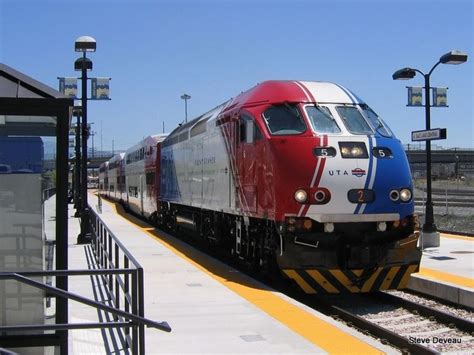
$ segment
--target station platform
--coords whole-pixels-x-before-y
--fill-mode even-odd
[[[391,354],[399,352],[365,335],[307,307],[263,285],[247,276],[169,235],[124,212],[121,206],[103,199],[101,217],[110,229],[142,265],[145,272],[145,317],[157,321],[167,321],[172,329],[172,333],[164,333],[150,328],[146,329],[146,349],[149,354],[178,354],[191,353],[214,354],[267,354],[382,353]],[[473,307],[473,266],[474,240],[468,237],[442,235],[440,247],[424,250],[420,272],[412,276],[408,286],[412,289]],[[70,332],[70,354],[107,353],[100,330],[76,330]],[[87,268],[84,245],[76,245],[79,232],[79,220],[71,217],[73,212],[71,205],[69,228],[69,269]],[[97,321],[97,311],[70,302],[70,321]],[[97,285],[92,284],[90,279],[73,278],[69,280],[70,291],[92,296]],[[89,195],[90,206],[97,210],[97,196]]]
[[[441,233],[439,247],[424,249],[419,273],[413,274],[409,281],[408,288],[415,291],[437,297],[438,298],[474,309],[474,237],[471,237]]]
[[[145,317],[157,321],[167,321],[172,329],[171,334],[150,328],[146,328],[146,350],[148,354],[183,354],[187,353],[214,354],[318,354],[332,353],[391,354],[399,352],[361,333],[277,292],[173,237],[148,225],[140,220],[124,214],[120,206],[103,200],[101,218],[144,268],[145,276]],[[70,354],[105,353],[99,330],[70,331]],[[84,255],[86,246],[76,244],[76,238],[79,231],[79,221],[71,217],[69,238],[70,270],[87,267]],[[97,313],[93,310],[86,310],[70,301],[70,321],[97,321]],[[92,296],[94,286],[86,285],[84,280],[69,278],[70,291]],[[89,205],[96,207],[98,198],[90,194]]]

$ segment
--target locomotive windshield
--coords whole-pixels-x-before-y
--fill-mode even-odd
[[[363,116],[360,112],[357,107],[353,106],[338,106],[336,109],[338,113],[342,119],[346,127],[351,133],[356,134],[373,134],[373,131]]]
[[[369,121],[378,133],[386,137],[391,137],[394,135],[393,134],[390,130],[385,124],[371,108],[366,105],[361,105],[362,110],[364,114],[365,114]]]
[[[313,126],[315,131],[319,133],[339,133],[340,131],[338,126],[327,107],[313,105],[315,106],[306,106],[305,109],[308,116]]]
[[[274,135],[294,135],[303,133],[306,130],[306,126],[302,117],[299,111],[295,105],[286,104],[282,105],[277,105],[269,107],[263,114],[263,117],[271,134]]]

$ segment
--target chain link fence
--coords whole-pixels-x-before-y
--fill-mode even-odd
[[[442,179],[438,178],[432,181],[432,198],[434,206],[434,219],[438,229],[442,230],[472,234],[474,233],[474,176],[460,176],[462,177],[446,178]],[[426,195],[426,178],[414,178],[414,187],[415,209],[419,216],[422,224],[424,224]]]

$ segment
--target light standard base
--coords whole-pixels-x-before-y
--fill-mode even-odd
[[[434,231],[430,232],[421,231],[420,234],[420,245],[422,249],[426,248],[435,247],[439,247],[440,245],[440,234],[438,231]]]
[[[90,244],[92,240],[92,234],[90,233],[86,233],[84,234],[80,233],[77,238],[77,244]]]
[[[90,230],[90,226],[89,224],[90,218],[89,214],[90,212],[88,208],[86,208],[83,212],[80,218],[81,218],[80,224],[81,230],[80,234],[78,236],[77,240],[77,244],[90,244],[92,241],[92,234]]]

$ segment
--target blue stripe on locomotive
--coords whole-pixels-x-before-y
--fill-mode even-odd
[[[412,191],[412,181],[409,164],[402,146],[398,139],[382,137],[377,136],[376,139],[376,148],[389,148],[392,152],[393,158],[389,159],[384,159],[378,158],[377,162],[373,189],[375,193],[375,202],[366,204],[364,214],[379,213],[390,213],[399,212],[401,219],[414,213],[414,207],[413,198],[409,203],[393,202],[389,196],[389,192],[393,189],[410,188]]]

